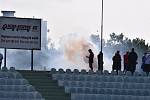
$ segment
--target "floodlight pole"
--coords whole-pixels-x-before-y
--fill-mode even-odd
[[[4,67],[6,67],[6,54],[7,50],[8,49],[4,48]]]
[[[101,47],[100,45],[101,49],[100,47],[101,50],[99,54],[98,55],[98,70],[103,71],[103,62],[104,64],[103,59],[103,50],[102,52],[103,48],[103,0],[102,1],[102,5],[101,18]]]
[[[33,71],[33,48],[31,51],[31,71]]]
[[[101,53],[103,49],[103,45],[102,47],[103,43],[102,45],[103,41],[103,0],[102,1],[102,5],[101,18]]]

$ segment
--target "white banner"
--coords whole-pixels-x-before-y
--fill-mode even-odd
[[[41,48],[41,19],[22,18],[10,17],[0,17],[0,48],[18,49],[27,49],[40,50]]]

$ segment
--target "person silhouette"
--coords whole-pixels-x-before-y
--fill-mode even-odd
[[[118,73],[118,70],[121,70],[121,58],[120,51],[117,51],[113,57],[113,59],[112,57],[113,63],[112,70],[116,70]]]
[[[88,58],[89,58],[89,66],[92,71],[93,69],[93,62],[94,54],[90,48],[88,51],[90,53],[89,56],[85,56]]]
[[[145,52],[142,58],[142,61],[141,68],[144,72],[145,71],[145,67],[144,69],[145,65],[145,62],[147,53]]]
[[[101,70],[102,72],[103,68],[103,54],[101,50],[97,56],[98,60],[98,70]]]
[[[128,71],[127,70],[128,64],[128,60],[129,52],[127,50],[126,54],[123,55],[124,63],[124,72]]]
[[[138,57],[136,51],[135,53],[134,49],[133,47],[130,53],[129,52],[128,61],[129,65],[127,69],[127,71],[131,71],[133,75],[134,71],[135,73],[137,61]]]
[[[143,71],[147,73],[147,76],[149,74],[150,70],[150,53],[146,53],[144,59],[143,57],[144,62],[143,60],[144,66]]]

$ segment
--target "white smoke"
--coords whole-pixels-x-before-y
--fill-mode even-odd
[[[88,58],[85,57],[89,55],[88,49],[92,49],[95,53],[96,49],[93,43],[89,41],[89,39],[87,37],[79,35],[80,34],[70,34],[61,38],[60,43],[61,47],[60,47],[63,51],[63,55],[65,58],[66,62],[68,62],[70,64],[70,68],[73,69],[75,68],[80,69],[87,69],[87,70],[89,69],[88,64]],[[95,67],[97,67],[97,65],[95,65],[96,64],[98,63],[95,62],[94,66]],[[75,67],[71,67],[72,66],[77,66]],[[95,59],[94,62],[95,61],[96,61]]]
[[[40,51],[34,51],[34,69],[37,70],[45,70],[43,69],[49,70],[52,68],[57,68],[55,69],[61,68],[66,69],[68,68],[73,70],[74,69],[80,69],[78,70],[84,69],[89,70],[88,60],[89,59],[85,57],[89,55],[88,49],[92,49],[94,53],[94,66],[93,64],[94,70],[97,70],[97,56],[99,52],[98,47],[98,46],[91,42],[91,41],[88,36],[81,35],[76,33],[72,33],[72,34],[65,35],[61,37],[58,43],[59,47],[57,49],[55,48],[51,48],[43,49]],[[31,51],[29,50],[22,50],[8,49],[7,52],[7,67],[16,67],[16,69],[30,69],[31,59]],[[113,57],[107,57],[105,51],[104,52],[104,69],[111,70],[112,61],[111,58]],[[49,44],[51,43],[46,43]]]

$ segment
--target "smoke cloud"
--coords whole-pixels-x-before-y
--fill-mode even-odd
[[[57,47],[56,49],[55,46],[51,45],[53,47],[49,48],[43,48],[43,46],[41,51],[34,51],[34,69],[37,70],[51,70],[49,69],[53,68],[60,69],[58,68],[69,69],[80,69],[78,70],[84,69],[89,70],[88,60],[89,59],[85,57],[89,55],[88,49],[92,49],[92,50],[94,53],[94,65],[93,63],[94,70],[97,70],[97,56],[99,52],[99,45],[97,45],[97,41],[98,43],[100,42],[99,39],[96,39],[96,43],[93,42],[89,37],[81,35],[76,33],[71,33],[73,34],[68,34],[61,37],[58,43],[59,45],[58,49]],[[31,51],[29,50],[22,50],[8,49],[7,52],[7,67],[14,67],[17,69],[28,69],[29,71],[31,64]],[[103,49],[104,59],[104,70],[108,70],[111,71],[112,69],[112,56],[115,55],[110,52],[112,52],[111,48],[110,50],[107,50]],[[123,54],[126,53],[122,50],[120,50],[120,52],[122,56],[122,70],[123,68]],[[141,59],[139,57],[139,65],[138,65],[137,70],[141,69],[140,68],[140,61]],[[51,41],[48,41],[47,45],[52,43],[51,42]],[[1,49],[1,52],[3,52],[3,49]]]
[[[89,41],[90,40],[86,37],[79,35],[75,34],[71,34],[69,35],[68,35],[62,38],[61,41],[61,47],[63,50],[63,54],[65,58],[67,61],[68,62],[72,65],[80,66],[77,68],[80,69],[89,69],[88,66],[88,58],[85,57],[89,55],[88,49],[93,49],[91,50],[95,51],[95,48],[93,43]]]
[[[48,49],[48,45],[46,49],[44,45],[41,50],[41,51],[34,50],[34,69],[37,70],[42,70],[46,69],[49,70],[52,68],[56,68],[56,69],[60,68],[67,69],[67,68],[74,69],[76,68],[80,70],[81,69],[89,69],[88,64],[88,58],[85,57],[89,55],[88,49],[92,49],[95,54],[96,51],[95,46],[87,37],[79,35],[75,33],[73,34],[66,35],[61,37],[59,43],[60,46],[56,49],[57,48],[49,48]],[[31,64],[31,51],[29,50],[21,50],[11,49],[7,49],[7,67],[14,67],[17,69],[28,69],[29,71]],[[48,40],[47,46],[48,44],[50,44]],[[96,64],[98,62],[95,62],[95,63]],[[98,65],[93,65],[96,66]],[[97,60],[93,60],[95,61]],[[2,51],[3,53],[3,50]]]
[[[67,39],[63,45],[64,46],[63,50],[64,48],[64,56],[68,59],[66,60],[70,61],[74,63],[77,63],[79,58],[82,57],[84,57],[88,55],[88,49],[92,48],[92,45],[82,37],[67,37]]]

